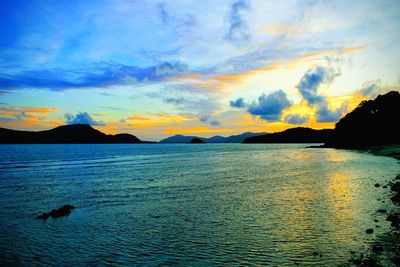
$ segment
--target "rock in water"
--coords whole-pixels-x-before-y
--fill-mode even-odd
[[[372,234],[374,232],[373,229],[367,229],[366,232],[368,234]]]
[[[44,213],[36,217],[36,219],[41,219],[45,220],[49,218],[50,216],[53,218],[58,218],[64,216],[66,216],[70,214],[72,209],[76,208],[75,207],[71,205],[65,205],[58,209],[54,209],[48,213]]]

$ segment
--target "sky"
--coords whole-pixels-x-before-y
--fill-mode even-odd
[[[361,102],[388,91],[400,89],[400,48],[400,0],[361,1],[291,0],[274,1],[260,0],[180,1],[90,0],[86,1],[2,0],[0,4],[0,127],[23,130],[44,130],[67,124],[86,123],[105,133],[131,133],[143,140],[159,140],[175,134],[194,135],[207,137],[217,135],[225,136],[247,132],[274,132],[294,127],[333,128],[337,121]]]

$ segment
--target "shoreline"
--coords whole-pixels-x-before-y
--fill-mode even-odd
[[[352,256],[349,262],[357,266],[385,266],[388,264],[392,264],[395,266],[400,266],[400,247],[398,244],[398,240],[400,240],[400,172],[389,181],[387,185],[381,186],[390,190],[383,192],[382,196],[393,203],[394,207],[390,210],[384,212],[386,214],[386,221],[390,222],[391,226],[388,232],[387,232],[379,238],[376,237],[375,241],[372,245],[368,246],[365,252],[353,253],[352,251]],[[364,151],[373,155],[378,156],[390,157],[396,159],[400,165],[400,145],[383,145],[379,146],[375,146],[364,149],[357,149],[360,151]],[[379,222],[376,218],[374,222]],[[387,243],[392,245],[388,247]],[[377,212],[383,212],[378,210]]]
[[[375,146],[365,149],[368,152],[374,155],[378,156],[382,156],[391,157],[396,159],[400,161],[400,145],[396,145],[398,144],[394,145],[389,145]]]

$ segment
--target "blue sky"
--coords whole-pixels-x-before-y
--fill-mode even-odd
[[[89,123],[98,129],[109,133],[126,132],[134,134],[143,139],[157,140],[176,133],[206,136],[235,134],[247,131],[271,132],[301,125],[316,128],[332,127],[338,119],[361,101],[390,90],[399,90],[400,72],[398,68],[400,33],[400,1],[257,1],[253,0],[211,1],[38,1],[0,1],[0,126],[17,129],[45,129],[68,123]]]

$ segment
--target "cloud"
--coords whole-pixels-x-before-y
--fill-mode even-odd
[[[292,104],[283,90],[278,90],[267,95],[263,94],[258,98],[258,101],[255,101],[248,106],[248,112],[253,115],[259,115],[262,119],[273,122],[275,121],[279,121],[281,117],[283,110],[291,106]]]
[[[303,124],[309,121],[310,118],[308,116],[304,116],[299,114],[289,114],[289,115],[285,117],[284,121],[290,124]]]
[[[214,119],[210,120],[210,125],[213,126],[219,126],[222,124],[218,121],[219,120]]]
[[[347,111],[348,107],[346,104],[342,104],[342,106],[335,110],[330,110],[326,101],[321,101],[323,102],[318,103],[317,107],[317,114],[316,112],[317,118],[317,122],[336,122],[342,117],[343,113]]]
[[[0,86],[5,90],[9,89],[34,88],[50,89],[58,91],[76,88],[105,87],[116,85],[162,81],[172,76],[182,75],[188,72],[188,65],[179,62],[173,63],[166,62],[161,64],[145,68],[114,63],[99,63],[87,68],[68,70],[63,69],[35,70],[25,71],[14,74],[8,74],[0,73]]]
[[[67,124],[69,125],[74,124],[87,124],[93,126],[106,126],[104,125],[106,124],[101,121],[97,121],[92,118],[87,112],[78,112],[75,116],[71,114],[67,113],[64,116],[65,119]]]
[[[346,104],[341,104],[343,105],[335,110],[329,109],[327,100],[325,96],[319,95],[318,90],[322,84],[332,82],[337,76],[341,75],[340,71],[336,71],[333,69],[319,66],[306,72],[297,86],[297,88],[304,99],[311,105],[316,107],[317,122],[336,122],[342,117],[343,113],[347,111],[348,107]],[[296,118],[289,117],[285,118],[296,121]]]
[[[248,41],[251,37],[250,33],[249,28],[246,22],[242,17],[242,12],[249,10],[250,6],[250,2],[247,0],[237,0],[231,5],[230,10],[228,15],[229,21],[229,31],[225,35],[225,39],[234,42],[239,42]]]
[[[179,105],[185,102],[185,99],[182,97],[175,98],[173,97],[168,97],[170,98],[165,98],[162,100],[166,103],[177,105]]]
[[[307,73],[306,72],[297,86],[297,88],[302,96],[309,104],[313,105],[324,100],[324,97],[318,94],[318,90],[321,84],[330,82],[341,73],[337,73],[331,69],[323,67],[317,67],[317,68],[309,70]]]
[[[160,20],[165,24],[169,24],[170,20],[170,17],[166,9],[166,7],[165,3],[161,3],[159,4],[158,5],[158,9]]]
[[[381,84],[380,80],[374,80],[376,81],[371,81],[364,83],[362,87],[359,91],[360,94],[364,96],[367,96],[371,98],[374,98],[382,92]]]
[[[48,114],[58,111],[58,108],[38,107],[14,107],[6,106],[4,107],[0,107],[0,126],[13,127],[25,127],[29,124],[29,127],[36,126],[42,126],[57,125],[58,122],[54,121],[48,121],[49,117]]]
[[[200,115],[199,120],[199,121],[203,122],[207,122],[210,117],[209,115]]]
[[[247,105],[246,104],[243,98],[239,98],[235,100],[233,100],[229,102],[231,107],[238,108],[243,108]]]

